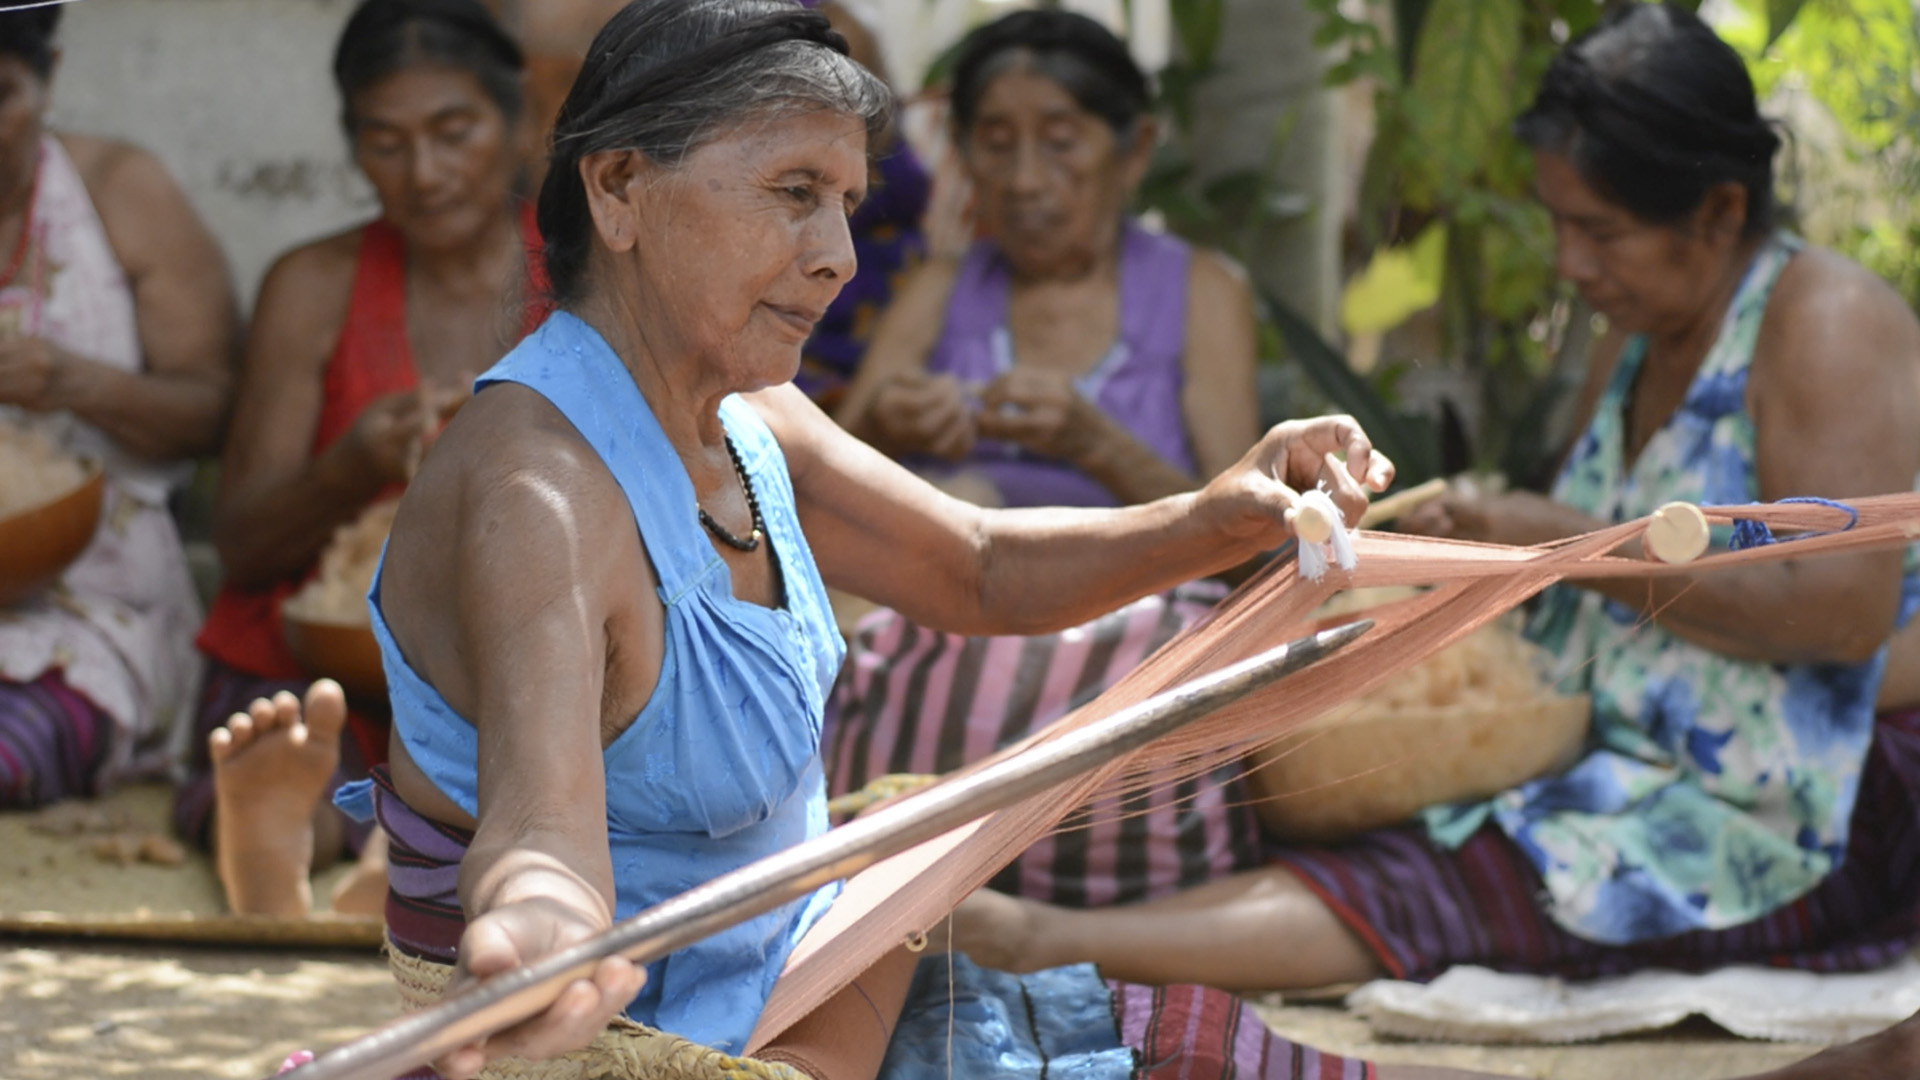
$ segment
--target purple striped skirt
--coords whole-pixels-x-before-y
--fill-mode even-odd
[[[1428,843],[1424,830],[1413,826],[1378,831],[1333,849],[1276,851],[1271,858],[1296,873],[1369,947],[1394,977],[1425,981],[1458,963],[1581,980],[1650,968],[1696,971],[1737,964],[1759,964],[1825,972],[1868,970],[1895,962],[1920,943],[1920,711],[1880,716],[1861,780],[1844,863],[1817,888],[1793,903],[1745,925],[1624,946],[1604,945],[1574,936],[1553,922],[1541,905],[1542,886],[1535,868],[1505,834],[1489,825],[1454,851]]]
[[[1225,589],[1213,583],[1200,583],[1146,598],[1077,628],[1031,637],[970,637],[929,630],[887,610],[863,619],[829,704],[824,746],[830,795],[856,791],[878,777],[895,773],[944,774],[1017,742],[1095,697],[1218,602]],[[1208,775],[1185,779],[1094,806],[1086,817],[1042,839],[992,881],[995,889],[1073,908],[1122,904],[1167,894],[1262,863],[1264,853],[1240,767],[1230,764]]]

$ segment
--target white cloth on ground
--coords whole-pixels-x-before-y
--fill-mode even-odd
[[[1567,1043],[1660,1029],[1699,1014],[1738,1036],[1760,1040],[1827,1043],[1848,1042],[1887,1028],[1920,1010],[1920,955],[1911,955],[1898,964],[1877,971],[1853,974],[1821,974],[1789,969],[1743,966],[1696,974],[1654,970],[1583,982],[1570,982],[1550,977],[1502,973],[1474,966],[1453,967],[1428,985],[1382,979],[1363,986],[1347,997],[1347,1005],[1379,1034],[1420,1040],[1480,1043]]]

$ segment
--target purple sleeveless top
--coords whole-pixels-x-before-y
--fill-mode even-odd
[[[1194,464],[1181,408],[1191,247],[1176,238],[1152,232],[1130,219],[1124,223],[1119,265],[1118,339],[1091,371],[1074,381],[1079,392],[1169,462],[1192,473]],[[983,386],[1015,364],[1008,315],[1010,273],[990,241],[976,242],[960,268],[948,305],[943,331],[929,359],[929,373],[954,375],[964,384]],[[982,439],[959,468],[980,471],[996,484],[1006,506],[1115,506],[1118,500],[1105,487],[1065,461],[1035,455],[1011,443]]]

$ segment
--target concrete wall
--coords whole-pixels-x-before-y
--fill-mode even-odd
[[[364,220],[375,212],[374,200],[349,161],[329,69],[332,47],[353,0],[83,0],[68,7],[62,27],[63,61],[56,75],[51,122],[62,129],[128,139],[163,159],[226,250],[242,302],[250,308],[261,275],[275,255],[303,240]]]

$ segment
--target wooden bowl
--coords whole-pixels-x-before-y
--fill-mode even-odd
[[[104,475],[99,466],[90,463],[88,479],[68,493],[0,519],[0,609],[11,607],[53,583],[88,547],[98,527],[104,499]]]
[[[1584,746],[1591,706],[1588,696],[1551,696],[1497,708],[1475,704],[1356,713],[1343,711],[1314,721],[1257,756],[1253,779],[1261,822],[1276,838],[1295,843],[1326,844],[1403,822],[1427,806],[1489,797],[1571,764]]]
[[[282,619],[285,638],[294,658],[312,678],[332,678],[340,684],[351,702],[385,702],[387,690],[379,647],[369,624],[307,619],[296,605],[283,605]]]

